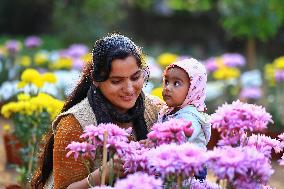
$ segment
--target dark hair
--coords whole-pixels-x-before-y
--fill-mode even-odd
[[[71,94],[67,99],[61,111],[62,112],[66,111],[87,97],[88,90],[92,84],[93,80],[99,82],[107,80],[110,74],[112,61],[116,59],[124,59],[129,56],[133,56],[136,60],[138,67],[144,69],[146,68],[142,53],[141,48],[137,46],[128,38],[122,35],[118,34],[112,34],[96,41],[93,50],[93,62],[87,63],[83,70],[81,78],[77,85]],[[50,175],[53,168],[53,156],[54,134],[50,130],[45,137],[45,142],[39,156],[39,161],[38,168],[34,174],[32,178],[31,183],[32,188],[43,188],[47,180]]]

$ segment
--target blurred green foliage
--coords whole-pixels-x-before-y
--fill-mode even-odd
[[[218,3],[218,9],[221,16],[221,22],[223,27],[227,30],[229,34],[235,37],[243,37],[247,39],[250,38],[256,38],[265,41],[270,37],[274,36],[277,32],[280,27],[283,23],[284,17],[284,0],[240,0],[236,1],[228,0],[219,0]]]
[[[59,0],[55,2],[55,6],[53,14],[53,24],[54,30],[63,41],[67,43],[82,42],[87,43],[113,30],[116,30],[115,26],[124,18],[125,14],[122,6],[121,1],[89,0]]]
[[[207,11],[211,9],[213,5],[213,1],[211,0],[167,0],[166,2],[169,7],[175,10],[180,10],[197,11]]]

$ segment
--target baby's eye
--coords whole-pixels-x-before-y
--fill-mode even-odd
[[[178,81],[175,81],[174,84],[174,86],[178,87],[179,86],[182,84]]]
[[[169,81],[168,80],[164,80],[164,84],[167,85],[169,84]]]

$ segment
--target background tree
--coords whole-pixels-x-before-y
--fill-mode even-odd
[[[256,47],[255,43],[256,39],[258,39],[265,42],[276,34],[280,27],[283,23],[284,15],[284,0],[240,0],[236,1],[230,0],[219,0],[217,5],[220,15],[220,20],[224,28],[230,36],[239,38],[243,38],[247,40],[247,44],[246,49],[247,53],[248,67],[251,69],[255,67],[256,57]]]

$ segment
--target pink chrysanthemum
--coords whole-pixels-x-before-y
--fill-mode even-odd
[[[251,147],[239,147],[235,148],[228,146],[220,148],[215,148],[213,151],[209,152],[209,157],[208,166],[219,179],[226,179],[230,184],[236,188],[259,188],[263,184],[267,184],[270,177],[274,171],[271,167],[267,158],[262,153],[258,152],[255,148]]]
[[[154,176],[150,176],[145,173],[137,172],[137,173],[130,175],[128,175],[126,179],[120,180],[118,180],[115,184],[114,188],[119,189],[162,189],[162,180],[160,179],[156,179]]]
[[[271,156],[272,147],[274,149],[275,153],[279,153],[283,150],[283,146],[280,141],[276,139],[272,139],[271,137],[259,134],[257,135],[253,134],[249,137],[245,137],[242,139],[241,140],[241,146],[246,146],[255,147],[259,152],[263,153],[266,157],[270,158]]]
[[[283,142],[284,140],[284,133],[283,133],[279,135],[278,134],[278,138],[280,138]]]
[[[164,144],[154,149],[152,149],[145,154],[148,159],[148,168],[150,174],[154,174],[158,172],[164,178],[171,175],[181,175],[185,178],[192,175],[193,173],[197,173],[204,168],[204,165],[208,157],[205,154],[205,150],[202,149],[193,144],[189,143],[185,143],[181,145],[178,145],[174,143],[169,144]]]
[[[121,157],[124,161],[124,169],[126,173],[133,173],[139,171],[146,171],[147,169],[147,158],[144,154],[150,149],[146,148],[138,142],[134,142],[132,141],[126,146],[125,147],[124,151],[125,153]]]
[[[162,123],[157,123],[153,125],[152,130],[147,136],[147,137],[157,145],[174,143],[181,144],[186,142],[187,141],[187,137],[191,136],[193,132],[193,128],[191,128],[191,122],[185,121],[181,119],[171,119],[167,121]]]
[[[217,109],[217,110],[213,115],[212,113],[211,119],[212,127],[217,129],[221,134],[222,139],[219,143],[219,145],[238,145],[241,135],[248,131],[250,132],[259,131],[266,129],[269,122],[273,122],[269,113],[267,113],[263,107],[251,104],[243,103],[238,100],[230,104],[225,104]]]
[[[69,151],[66,155],[66,157],[69,157],[73,152],[74,154],[74,158],[77,160],[79,156],[80,155],[85,156],[89,155],[94,158],[95,158],[95,146],[86,142],[81,142],[83,143],[78,142],[74,142],[74,141],[65,148],[70,150]]]
[[[96,148],[98,147],[102,147],[103,145],[103,137],[105,130],[108,134],[107,145],[107,148],[112,148],[110,149],[117,151],[118,153],[122,153],[124,152],[120,152],[128,141],[129,133],[131,132],[131,128],[127,130],[121,128],[116,125],[111,123],[106,123],[108,124],[100,124],[97,126],[90,125],[85,128],[84,132],[81,136],[81,138],[84,138],[92,142],[92,143]]]
[[[80,143],[78,142],[73,142],[67,146],[67,149],[71,149],[70,150],[67,154],[68,158],[73,152],[76,160],[80,154],[84,155],[89,153],[93,158],[98,148],[102,149],[103,145],[103,137],[105,130],[108,134],[107,144],[107,148],[111,150],[112,153],[116,153],[121,155],[124,154],[124,146],[126,146],[128,141],[129,133],[132,129],[126,130],[122,129],[118,127],[118,126],[114,124],[109,123],[107,124],[100,124],[96,126],[91,125],[86,127],[83,134],[80,137],[85,139],[87,142]]]

